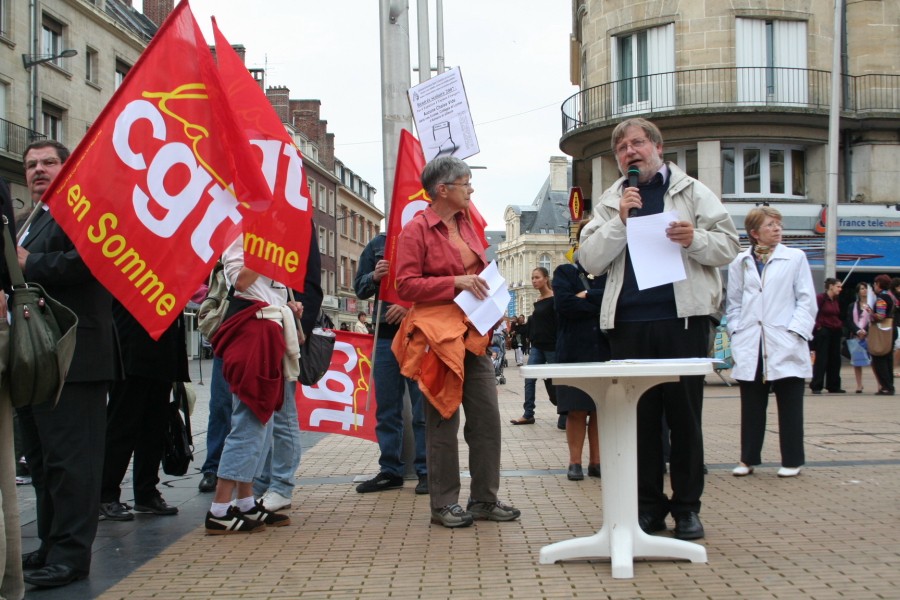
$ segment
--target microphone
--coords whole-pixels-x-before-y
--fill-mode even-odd
[[[640,173],[639,169],[635,164],[631,164],[627,173],[628,179],[628,187],[637,187]],[[629,211],[628,217],[636,217],[638,212],[638,208],[632,207]]]

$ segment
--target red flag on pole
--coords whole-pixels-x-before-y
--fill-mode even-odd
[[[375,400],[375,390],[368,388],[372,366],[371,360],[374,336],[335,330],[337,336],[330,369],[315,386],[305,386],[298,384],[295,397],[297,405],[300,430],[340,434],[376,442],[376,401],[368,402],[370,408],[366,411],[367,399]]]
[[[216,259],[239,233],[242,219],[270,207],[272,196],[259,168],[245,168],[256,163],[249,145],[234,123],[212,55],[186,2],[182,1],[168,18],[65,165],[43,198],[93,274],[136,318],[155,339],[163,333],[209,273]]]
[[[390,215],[386,235],[385,259],[391,263],[391,267],[387,275],[381,279],[379,294],[380,299],[409,308],[412,304],[402,300],[397,293],[394,267],[397,248],[397,240],[404,226],[418,214],[427,208],[431,199],[421,185],[421,175],[426,163],[421,144],[411,133],[404,129],[401,132],[391,205]],[[486,222],[470,201],[469,217],[485,249],[490,246],[484,234]]]
[[[297,290],[303,290],[312,226],[312,207],[301,154],[265,94],[232,47],[222,34],[213,20],[218,65],[229,103],[235,113],[238,125],[243,131],[250,144],[256,148],[260,167],[273,197],[273,203],[267,210],[245,217],[243,222],[245,266]]]

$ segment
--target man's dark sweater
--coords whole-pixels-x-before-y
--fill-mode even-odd
[[[626,246],[626,259],[623,286],[618,298],[615,320],[629,322],[642,321],[650,321],[677,318],[677,311],[673,284],[666,284],[639,291],[630,255]],[[658,173],[646,184],[638,186],[643,206],[638,211],[638,216],[658,214],[664,211],[664,198],[669,186],[668,178],[664,181],[662,175]]]

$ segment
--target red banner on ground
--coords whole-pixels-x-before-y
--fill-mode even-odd
[[[387,275],[380,282],[379,299],[409,308],[412,304],[401,299],[397,293],[394,267],[397,248],[397,240],[404,226],[418,214],[427,208],[431,199],[421,185],[421,175],[426,163],[421,144],[411,133],[404,129],[401,132],[388,227],[386,233],[387,238],[384,258],[392,264]],[[485,249],[490,246],[484,234],[486,222],[471,202],[470,204],[469,217]]]
[[[374,336],[335,330],[337,336],[330,369],[315,386],[298,385],[296,396],[300,430],[340,434],[376,442],[376,401],[374,389],[369,389],[370,375],[372,368],[371,360],[374,342]]]
[[[237,128],[210,51],[186,2],[182,1],[165,22],[65,165],[43,198],[93,274],[125,306],[155,339],[163,333],[208,275],[219,255],[238,236],[242,219],[269,208],[273,200],[245,136]]]
[[[301,154],[265,94],[232,47],[221,33],[213,19],[217,61],[229,103],[250,144],[257,150],[257,160],[273,197],[273,203],[267,210],[245,217],[243,222],[245,266],[297,290],[303,290],[312,228],[312,205]]]

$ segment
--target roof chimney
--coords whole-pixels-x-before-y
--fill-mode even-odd
[[[568,161],[566,157],[558,156],[550,157],[550,191],[568,191]]]
[[[174,9],[174,0],[143,0],[143,13],[159,27],[171,13]],[[127,4],[131,5],[131,1],[129,0]]]

